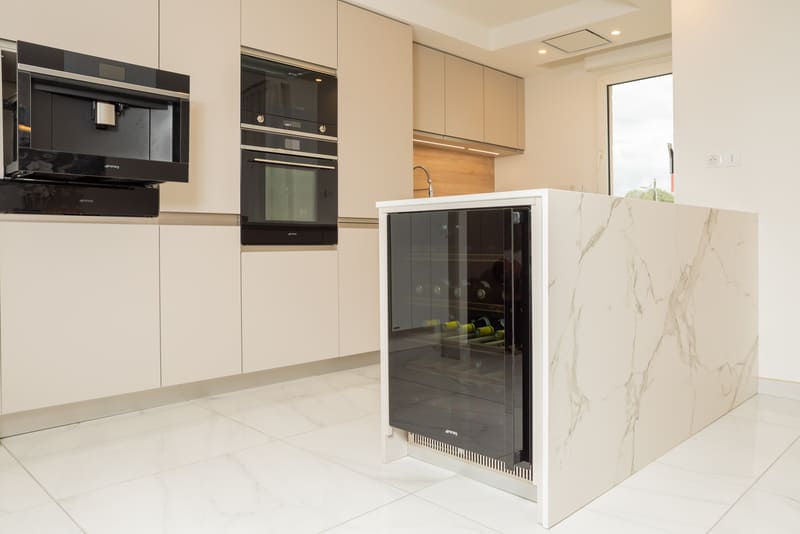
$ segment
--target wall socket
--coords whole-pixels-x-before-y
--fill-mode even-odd
[[[719,167],[723,166],[723,159],[722,154],[713,153],[706,155],[706,167]]]
[[[710,168],[721,167],[734,167],[740,165],[741,157],[740,152],[735,152],[713,153],[706,154],[706,167]]]

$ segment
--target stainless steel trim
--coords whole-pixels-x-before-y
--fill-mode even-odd
[[[10,213],[0,213],[0,222],[14,221],[34,223],[63,223],[86,224],[114,224],[137,225],[157,225],[159,221],[157,217],[130,217],[108,216],[88,216],[36,214]]]
[[[343,217],[338,217],[338,224],[342,227],[362,228],[366,227],[368,228],[372,227],[377,228],[379,223],[377,218],[365,218]]]
[[[329,136],[318,134],[278,128],[241,123],[240,125],[241,129],[271,133],[284,134],[299,137],[303,137],[334,142],[338,142],[338,138],[334,136]]]
[[[186,226],[238,226],[240,217],[238,214],[216,213],[199,213],[177,212],[162,212],[159,216],[158,221],[160,225],[165,226],[177,225]]]
[[[337,245],[241,245],[241,253],[275,252],[286,252],[309,251],[337,251]]]
[[[0,50],[4,50],[14,52],[18,51],[17,50],[17,46],[15,41],[0,38]]]
[[[241,145],[241,149],[269,153],[307,157],[330,160],[334,161],[338,160],[338,157],[324,154],[288,150],[268,147],[261,147],[253,145]]]
[[[288,57],[270,53],[255,49],[243,46],[241,49],[241,54],[249,56],[278,62],[298,67],[313,70],[325,74],[336,76],[336,69],[329,67]]]
[[[254,162],[269,164],[276,164],[299,167],[307,168],[324,169],[335,170],[334,166],[321,165],[315,164],[309,164],[292,162],[270,159],[256,158],[252,158]]]
[[[68,72],[25,64],[18,64],[18,70],[31,73],[45,75],[63,79],[96,84],[111,87],[156,95],[176,98],[184,100],[189,100],[189,94],[187,93],[156,88],[138,85],[130,83],[117,81],[91,76]]]
[[[137,392],[20,412],[8,413],[0,416],[0,437],[5,438],[13,435],[135,411],[178,402],[294,380],[329,373],[337,372],[378,363],[378,352],[369,352],[262,371],[241,374]],[[296,247],[289,250],[306,250],[306,247]]]

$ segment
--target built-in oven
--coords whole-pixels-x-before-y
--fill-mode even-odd
[[[300,66],[284,64],[258,57],[242,55],[241,141],[241,242],[245,245],[328,245],[337,243],[338,195],[338,164],[336,126],[336,78],[331,74]]]
[[[188,181],[189,135],[189,76],[24,42],[18,42],[14,48],[2,50],[3,150],[3,178],[0,182],[0,211],[105,215],[158,215],[158,183]],[[132,207],[129,203],[141,202],[141,208]]]

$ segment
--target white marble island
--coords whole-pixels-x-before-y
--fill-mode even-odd
[[[550,527],[756,393],[758,342],[757,301],[757,218],[753,214],[553,190],[532,190],[380,203],[381,247],[383,432],[387,460],[403,456],[409,451],[404,432],[390,428],[388,414],[388,299],[386,222],[389,213],[509,206],[530,206],[532,215],[533,393],[534,483],[539,504],[539,523]]]

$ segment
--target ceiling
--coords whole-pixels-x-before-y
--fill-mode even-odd
[[[387,0],[349,0],[353,3],[412,25],[415,41],[519,75],[526,75],[540,67],[580,57],[621,46],[670,34],[671,30],[670,0]],[[544,43],[545,40],[582,29],[588,29],[612,42],[595,48],[572,53],[566,53]],[[612,37],[611,30],[620,30],[620,35]],[[540,49],[548,50],[546,54],[538,54]]]

